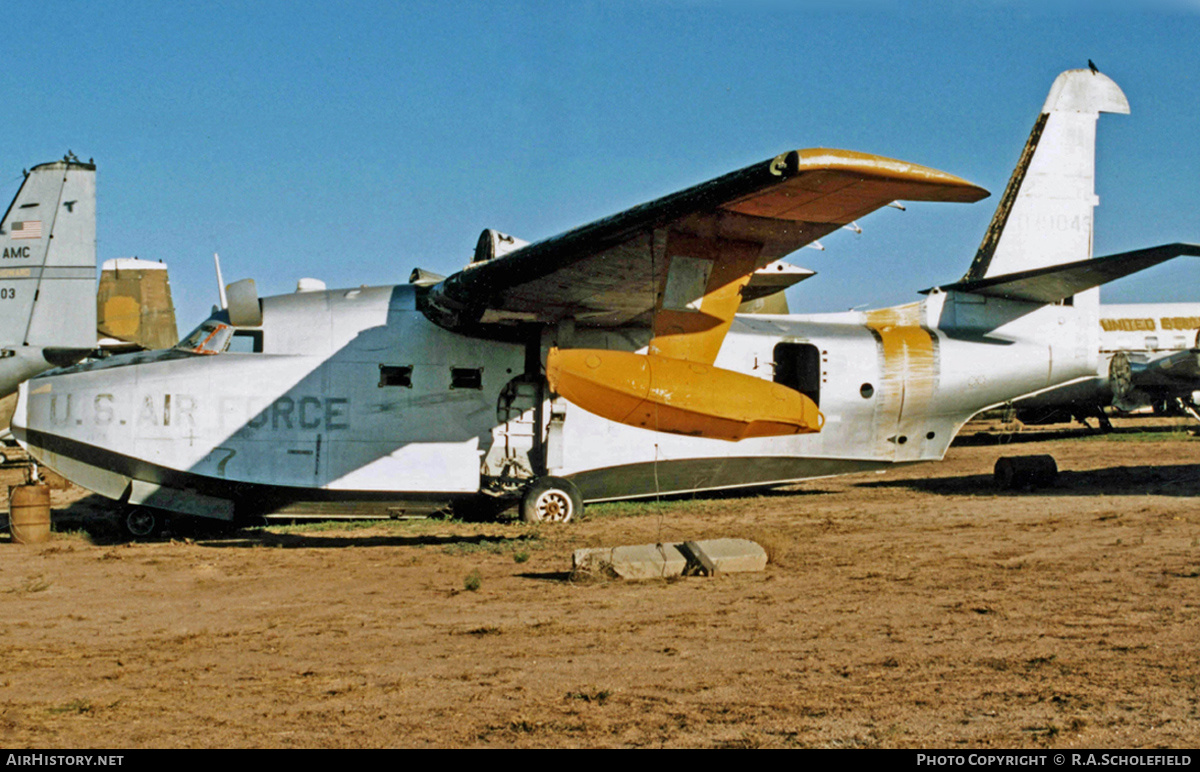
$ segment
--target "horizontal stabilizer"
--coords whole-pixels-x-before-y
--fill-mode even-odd
[[[1200,256],[1200,244],[1174,243],[1060,265],[1008,274],[985,279],[963,281],[940,287],[945,291],[954,291],[1027,302],[1046,304],[1057,302],[1081,292],[1138,272],[1179,256]]]

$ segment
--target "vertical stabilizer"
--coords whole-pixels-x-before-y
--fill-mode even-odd
[[[95,294],[96,290],[96,230],[95,165],[69,158],[37,166],[30,171],[0,224],[0,346],[10,350],[28,347],[67,349],[93,349],[96,342]]]
[[[1129,114],[1129,107],[1124,93],[1110,78],[1092,69],[1064,71],[1055,81],[976,256],[963,280],[976,280],[1092,258],[1093,209],[1098,203],[1094,188],[1096,123],[1100,112]]]
[[[104,261],[96,302],[99,335],[151,350],[169,348],[179,341],[167,267],[164,263],[129,258]]]

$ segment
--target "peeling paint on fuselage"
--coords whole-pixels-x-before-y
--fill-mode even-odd
[[[879,345],[881,384],[879,391],[881,405],[876,417],[876,440],[891,445],[894,460],[908,460],[919,457],[912,452],[920,443],[909,446],[910,438],[905,431],[905,416],[914,417],[919,421],[928,415],[935,393],[939,376],[937,336],[921,323],[922,303],[914,303],[892,308],[865,312],[866,325],[876,337]],[[889,449],[884,444],[878,451],[885,454]]]

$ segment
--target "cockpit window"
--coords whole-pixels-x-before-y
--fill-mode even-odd
[[[176,349],[188,351],[193,353],[210,355],[222,353],[227,347],[234,330],[230,325],[210,320],[205,322],[176,345]]]
[[[259,329],[239,329],[215,318],[210,318],[181,340],[173,349],[196,354],[210,355],[224,353],[263,353],[263,331]]]

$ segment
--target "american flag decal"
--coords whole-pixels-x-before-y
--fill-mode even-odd
[[[42,235],[42,225],[41,221],[24,221],[22,222],[15,222],[11,225],[10,234],[13,239],[40,239]]]

